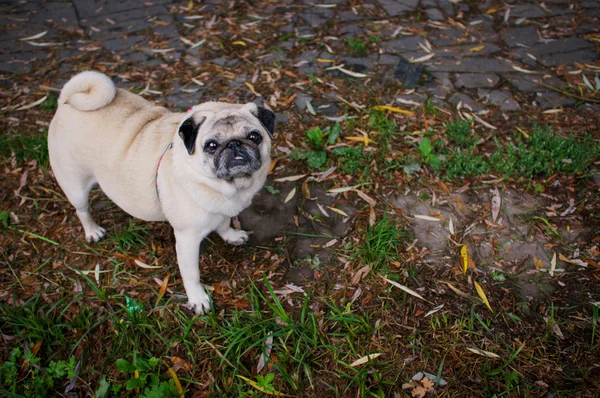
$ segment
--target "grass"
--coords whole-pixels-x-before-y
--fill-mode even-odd
[[[147,244],[148,236],[148,230],[145,225],[136,223],[132,218],[127,226],[116,229],[108,233],[105,240],[103,240],[101,244],[108,249],[113,249],[121,253],[125,253],[134,250],[138,250]]]
[[[362,56],[366,55],[368,48],[368,44],[364,41],[360,39],[357,39],[350,37],[347,40],[348,46],[353,55]]]
[[[5,158],[12,157],[20,164],[29,161],[34,161],[43,168],[49,167],[49,160],[47,144],[47,138],[48,132],[45,130],[40,132],[36,132],[31,134],[16,134],[10,131],[0,138],[0,155]]]
[[[362,262],[369,265],[374,272],[388,266],[392,262],[399,260],[399,251],[403,246],[403,242],[408,235],[397,223],[387,216],[385,216],[366,230],[364,242],[358,246],[354,256]]]

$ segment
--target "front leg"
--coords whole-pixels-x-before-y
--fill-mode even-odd
[[[231,217],[226,217],[222,224],[217,227],[216,232],[221,236],[224,241],[233,245],[242,245],[248,241],[248,236],[247,232],[242,230],[238,230],[231,228]]]
[[[199,253],[200,243],[205,236],[197,231],[193,230],[175,230],[177,259],[180,272],[188,299],[188,307],[197,314],[202,314],[210,311],[210,299],[200,282]]]

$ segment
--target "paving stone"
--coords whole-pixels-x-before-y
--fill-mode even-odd
[[[478,88],[478,94],[481,99],[484,99],[488,102],[499,106],[502,110],[507,111],[515,111],[520,109],[520,105],[518,103],[512,96],[509,92],[505,91],[497,90],[490,90]]]
[[[500,79],[497,75],[493,74],[479,73],[462,73],[456,75],[455,86],[458,88],[489,88],[493,87],[497,85]]]
[[[406,60],[401,58],[395,68],[393,73],[394,77],[402,83],[404,87],[408,88],[412,88],[417,87],[422,76],[423,72],[423,66],[417,64],[411,63]]]
[[[528,53],[533,55],[536,57],[541,57],[549,54],[564,53],[593,48],[593,46],[590,42],[576,37],[570,37],[564,39],[556,40],[541,44],[538,44],[529,48],[524,48],[513,50],[513,53],[521,57],[526,57]]]
[[[136,63],[145,61],[149,58],[143,53],[138,51],[134,51],[123,55],[121,55],[121,61],[125,63]]]
[[[438,0],[438,5],[443,12],[447,15],[453,18],[456,14],[455,8],[453,2],[452,2],[448,0]]]
[[[312,103],[313,98],[310,96],[304,93],[299,93],[294,100],[297,110],[301,113],[305,111],[307,107],[307,102]]]
[[[513,71],[511,62],[501,59],[472,57],[459,60],[444,58],[436,60],[432,58],[432,63],[427,65],[426,69],[433,72],[435,71],[444,72],[479,72],[483,73],[488,72],[497,72],[497,73]]]
[[[352,37],[352,36],[364,34],[367,33],[365,29],[359,25],[355,24],[350,24],[340,28],[339,33],[343,35]]]
[[[343,11],[338,14],[338,20],[342,22],[347,22],[358,21],[362,19],[362,17],[361,16],[356,14],[352,11]]]
[[[535,19],[539,18],[556,16],[560,15],[569,14],[573,12],[567,8],[559,8],[555,6],[549,6],[545,9],[538,5],[534,4],[517,4],[511,7],[511,18],[520,18]]]
[[[443,21],[446,19],[444,15],[439,9],[435,8],[430,8],[425,10],[428,19],[434,21]]]
[[[333,10],[328,8],[315,7],[310,10],[312,11],[303,12],[299,14],[301,18],[305,20],[309,25],[317,27],[324,24],[333,18],[335,14]]]
[[[108,50],[113,52],[117,52],[132,48],[133,46],[147,38],[144,36],[130,36],[126,38],[119,37],[102,41],[102,46]]]
[[[551,66],[566,65],[576,63],[584,63],[591,62],[598,59],[598,54],[594,50],[590,49],[585,49],[581,50],[565,53],[560,53],[549,55],[544,55],[537,59],[544,65],[547,66]]]
[[[536,93],[535,101],[536,101],[542,109],[552,109],[565,106],[570,106],[575,104],[576,102],[574,99],[564,96],[554,91],[541,91]]]
[[[397,65],[401,58],[401,57],[393,55],[386,54],[382,54],[379,58],[378,63],[380,65]]]
[[[475,43],[471,44],[465,45],[446,47],[435,51],[436,56],[445,57],[453,57],[457,58],[464,57],[479,57],[485,55],[490,55],[499,53],[503,50],[500,47],[492,43]]]
[[[341,57],[341,63],[343,63],[345,68],[355,72],[362,73],[367,73],[373,69],[374,63],[372,60],[362,57]]]
[[[125,0],[121,1],[105,0],[73,0],[80,18],[85,19],[94,16],[98,16],[108,14],[120,13],[124,11],[135,9],[143,10],[150,8],[146,5],[150,2],[143,0]],[[163,4],[170,3],[170,0],[152,0],[151,4]]]
[[[532,46],[539,42],[539,36],[537,30],[534,26],[526,26],[524,27],[509,28],[502,31],[501,35],[505,43],[510,47]]]
[[[419,3],[419,0],[377,0],[383,9],[391,16],[403,16],[409,13],[416,11],[417,7]]]
[[[418,43],[425,44],[425,41],[423,37],[416,35],[410,36],[403,37],[382,43],[382,47],[388,52],[395,53],[399,53],[409,51],[415,51],[421,49]]]
[[[478,112],[484,109],[484,107],[476,101],[467,95],[463,93],[454,93],[447,102],[456,107],[460,102],[462,107],[470,109],[475,112]]]

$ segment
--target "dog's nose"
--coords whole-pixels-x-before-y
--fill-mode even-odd
[[[230,149],[237,149],[242,146],[242,145],[241,141],[237,140],[233,140],[229,142],[227,146]]]

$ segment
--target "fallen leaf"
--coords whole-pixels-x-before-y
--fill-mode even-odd
[[[483,301],[489,309],[492,313],[493,311],[487,297],[485,293],[479,283],[475,281],[473,281],[475,288],[479,296]]]
[[[296,188],[294,187],[288,194],[284,202],[284,203],[288,203],[291,199],[292,200],[296,193]]]
[[[245,381],[251,386],[257,390],[263,392],[264,394],[276,396],[287,396],[276,390],[271,391],[268,391],[259,385],[254,381],[243,376],[239,375],[236,376],[238,377]]]
[[[353,190],[359,186],[357,184],[356,186],[344,187],[336,188],[328,190],[327,192],[332,193],[341,193]]]
[[[272,331],[269,331],[267,338],[265,340],[263,352],[262,352],[258,362],[257,365],[256,373],[260,373],[266,364],[266,359],[270,357],[270,355],[273,345],[273,338]]]
[[[424,215],[414,215],[414,219],[415,218],[421,219],[429,221],[438,222],[443,221],[440,219],[435,217]]]
[[[485,47],[484,45],[480,45],[480,46],[473,47],[469,49],[469,52],[478,52],[484,49]]]
[[[340,66],[333,66],[325,69],[328,70],[337,70],[350,76],[358,78],[364,78],[368,76],[366,74],[354,72],[346,69]]]
[[[155,306],[159,303],[163,296],[166,291],[168,284],[169,279],[171,274],[167,274],[165,278],[163,280],[160,288],[158,294]]]
[[[348,214],[341,210],[333,207],[327,206],[327,208],[334,212],[339,214],[345,217],[349,217]]]
[[[305,177],[306,177],[307,174],[303,174],[301,175],[297,175],[279,178],[272,180],[275,182],[291,182],[299,180]]]
[[[367,362],[380,356],[382,354],[380,353],[376,353],[374,354],[370,354],[360,358],[350,364],[349,366],[354,367],[367,363]]]
[[[425,55],[416,59],[410,59],[409,62],[412,63],[417,63],[424,62],[434,57],[435,55],[435,53],[431,53],[426,55]]]
[[[47,95],[44,96],[44,97],[28,105],[22,106],[16,109],[16,111],[20,111],[30,109],[39,105],[44,102],[47,98]]]
[[[382,275],[380,275],[380,277],[389,283],[396,287],[413,296],[425,301],[429,301],[420,295],[420,294],[413,290],[409,288],[394,281],[389,279]]]
[[[368,137],[364,136],[348,136],[343,138],[350,141],[358,142],[362,142],[363,143],[368,147],[370,143],[373,143],[374,141]]]
[[[148,265],[145,263],[136,259],[134,259],[134,263],[140,267],[146,269],[157,269],[162,267],[160,266],[152,266]]]
[[[467,245],[463,245],[461,248],[460,252],[461,260],[461,266],[464,274],[467,271],[469,262],[468,250]]]
[[[544,268],[544,264],[543,264],[542,260],[541,260],[536,257],[534,257],[533,260],[534,266],[536,270],[540,270],[540,269]]]
[[[501,357],[496,354],[488,351],[487,351],[476,348],[469,348],[469,347],[466,349],[476,354],[487,357],[496,359]]]
[[[163,362],[167,368],[168,372],[169,372],[178,391],[180,395],[180,398],[184,398],[184,396],[183,389],[178,377],[173,369],[169,366],[167,362],[163,360]],[[136,376],[137,379],[140,376]]]
[[[431,310],[426,313],[425,316],[426,317],[427,317],[437,312],[443,308],[444,306],[444,304],[442,304],[435,307]]]
[[[554,273],[556,269],[556,253],[554,253],[551,262],[551,267],[549,273],[551,277],[554,276]]]
[[[380,105],[372,108],[374,110],[389,111],[395,113],[399,113],[411,116],[414,116],[415,114],[414,112],[395,107],[388,106],[384,105]]]
[[[495,224],[500,211],[501,201],[500,193],[499,193],[497,186],[494,190],[492,199],[491,203],[492,209],[492,222]]]
[[[231,45],[237,45],[246,47],[248,45],[243,41],[235,41],[231,43],[233,44]]]
[[[355,191],[358,195],[360,197],[371,206],[375,206],[377,203],[378,202],[360,190],[356,189],[354,189],[354,193]]]
[[[351,283],[353,285],[355,285],[359,283],[370,271],[370,267],[368,265],[361,268],[355,272],[352,278]]]

